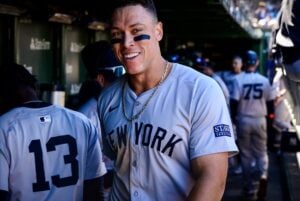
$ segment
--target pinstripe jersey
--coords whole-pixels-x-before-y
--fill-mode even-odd
[[[238,110],[238,115],[242,115],[254,117],[263,117],[267,115],[267,111],[266,102],[269,101],[274,100],[276,96],[276,89],[272,86],[267,78],[256,72],[246,72],[236,76],[233,87],[233,93],[231,98],[235,100],[239,101]]]
[[[214,80],[187,67],[179,64],[173,64],[170,74],[158,89],[142,114],[135,120],[131,122],[127,120],[122,112],[122,96],[124,95],[126,115],[131,116],[139,112],[155,88],[144,92],[138,96],[131,90],[124,78],[119,80],[101,94],[99,101],[99,116],[103,131],[104,152],[115,160],[116,172],[111,193],[110,200],[138,200],[142,201],[159,200],[166,200],[178,201],[185,200],[194,184],[194,180],[191,174],[191,160],[208,154],[222,152],[236,152],[237,148],[232,135],[232,126],[224,96],[219,86]],[[122,92],[122,87],[125,83],[124,94]]]

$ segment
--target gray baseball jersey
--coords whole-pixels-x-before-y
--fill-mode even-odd
[[[92,98],[89,100],[78,109],[78,111],[86,116],[93,124],[99,132],[101,134],[101,128],[99,119],[98,115],[97,106],[97,100],[93,98]],[[101,137],[102,136],[100,135],[99,136],[100,142],[102,142]]]
[[[29,105],[16,108],[5,114],[0,117],[0,190],[9,191],[11,195],[10,200],[58,200],[81,201],[83,198],[83,187],[84,181],[102,176],[106,173],[105,165],[102,161],[100,146],[96,129],[84,115],[55,105],[45,105],[40,107]]]
[[[237,148],[232,135],[232,126],[225,99],[220,88],[216,82],[210,78],[197,72],[190,68],[179,64],[173,64],[170,74],[158,89],[142,114],[135,120],[131,122],[125,119],[122,109],[122,86],[124,86],[125,113],[130,116],[140,111],[146,101],[155,89],[151,89],[137,96],[128,85],[125,78],[119,80],[101,94],[99,101],[99,116],[103,131],[104,152],[115,159],[115,173],[110,200],[139,200],[143,201],[158,200],[166,200],[178,201],[185,200],[194,185],[194,180],[191,174],[191,160],[204,155],[221,152],[236,152]]]
[[[222,81],[221,77],[216,74],[213,74],[212,77],[219,85],[220,86],[225,98],[227,104],[229,105],[230,97],[230,95],[227,87],[223,80]]]
[[[276,97],[276,89],[270,84],[268,79],[260,74],[256,72],[246,72],[236,76],[234,83],[233,89],[232,99],[239,101],[238,110],[238,115],[242,116],[261,117],[266,116],[267,114],[266,102],[272,100]]]
[[[235,77],[239,75],[240,74],[236,74],[231,71],[221,71],[223,72],[218,72],[215,74],[219,75],[226,85],[228,89],[230,96],[234,95],[233,94],[233,86],[235,78]],[[245,72],[240,72],[243,73]]]
[[[78,109],[78,111],[85,115],[85,116],[89,118],[89,119],[93,124],[96,128],[99,134],[99,140],[102,147],[102,145],[101,128],[100,122],[98,114],[97,105],[97,100],[94,98],[92,98],[89,100]],[[112,170],[113,168],[113,161],[108,158],[107,156],[103,155],[103,160],[107,169]]]

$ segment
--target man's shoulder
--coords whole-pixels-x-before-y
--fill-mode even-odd
[[[214,81],[211,77],[207,76],[202,73],[199,72],[188,66],[182,65],[183,64],[174,63],[173,69],[174,67],[174,72],[172,75],[172,77],[176,79],[176,82],[181,82],[182,84],[186,83],[190,83],[196,86],[196,85],[200,85],[198,87],[209,85],[212,83],[214,83]]]
[[[258,72],[255,73],[256,79],[256,80],[265,84],[268,84],[269,83],[269,79],[264,75]]]
[[[58,106],[55,106],[56,113],[57,112],[59,112],[61,116],[61,118],[66,118],[66,116],[68,116],[74,120],[74,121],[78,120],[76,121],[81,121],[85,123],[89,124],[89,121],[87,117],[82,113],[78,111],[76,111],[66,108]]]
[[[91,98],[87,101],[82,105],[81,105],[77,111],[84,114],[90,113],[92,111],[97,109],[97,100],[95,98]]]
[[[0,116],[0,128],[3,128],[10,124],[14,121],[19,118],[19,114],[20,115],[22,110],[20,109],[22,108],[16,108],[12,109],[5,113]]]

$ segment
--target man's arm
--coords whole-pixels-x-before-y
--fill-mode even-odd
[[[102,201],[104,200],[104,196],[103,179],[103,175],[102,177],[94,178],[96,179],[86,180],[84,181],[84,185],[83,200],[86,201]]]
[[[196,158],[191,161],[191,165],[193,174],[196,180],[196,182],[193,188],[188,197],[187,201],[220,201],[223,195],[225,187],[227,174],[228,162],[228,155],[227,151],[222,153],[210,154]]]

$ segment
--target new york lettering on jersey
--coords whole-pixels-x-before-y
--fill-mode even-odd
[[[182,138],[172,133],[167,131],[167,129],[147,123],[139,122],[135,122],[133,130],[134,135],[134,139],[135,145],[141,145],[158,151],[172,157],[173,151],[178,144],[182,142]],[[128,131],[128,125],[124,124],[125,125],[120,126],[110,131],[107,138],[112,148],[116,151],[124,146],[127,146],[128,136],[129,138]]]

